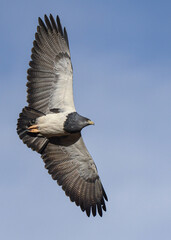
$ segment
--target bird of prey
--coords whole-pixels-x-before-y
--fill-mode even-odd
[[[49,19],[45,14],[44,21],[40,18],[38,20],[39,23],[33,44],[31,59],[29,63],[27,89],[27,98],[28,106],[24,107],[19,116],[17,127],[17,132],[20,138],[29,148],[40,153],[46,168],[51,176],[60,185],[72,202],[75,202],[77,206],[80,206],[81,210],[86,212],[89,217],[92,211],[92,216],[96,216],[97,210],[101,217],[104,209],[106,212],[105,199],[107,202],[107,196],[101,182],[96,166],[83,141],[81,134],[81,130],[86,126],[94,124],[91,120],[78,114],[75,108],[73,98],[73,71],[70,54],[68,38],[66,30],[62,28],[58,15],[56,21],[50,13]]]

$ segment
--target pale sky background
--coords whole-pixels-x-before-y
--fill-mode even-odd
[[[0,186],[0,239],[7,240],[45,240],[49,239],[72,240],[103,239],[110,240],[171,240],[171,234],[171,1],[154,0],[142,1],[134,0],[74,1],[42,0],[18,1],[1,0],[0,15],[0,84],[1,137],[0,142],[1,149]],[[16,126],[18,115],[26,104],[26,73],[31,53],[32,44],[37,25],[37,18],[51,13],[55,16],[59,14],[63,26],[67,28],[74,71],[74,95],[76,107],[79,113],[92,119],[96,125],[83,129],[83,136],[87,146],[96,163],[99,173],[108,196],[107,210],[102,219],[98,216],[89,218],[67,198],[62,190],[47,172],[39,155],[26,147],[19,139],[16,133]]]

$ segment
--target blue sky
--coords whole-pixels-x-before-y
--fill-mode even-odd
[[[60,1],[56,0],[42,1],[1,1],[0,18],[1,32],[0,77],[1,81],[0,94],[1,124],[1,136],[0,140],[1,148],[0,189],[1,193],[0,202],[0,238],[4,240],[71,239],[84,239],[151,240],[171,240],[171,193],[170,189],[171,179],[171,93],[171,1],[128,1],[124,0],[88,1]],[[103,217],[89,218],[67,198],[62,190],[48,174],[39,155],[26,147],[19,139],[16,133],[16,124],[19,112],[26,104],[26,74],[37,24],[37,17],[42,17],[46,14],[60,15],[62,24],[67,28],[74,71],[74,96],[76,108],[79,113],[92,119],[96,125],[83,130],[83,136],[87,146],[96,163],[102,181],[109,198],[107,205],[107,211]]]

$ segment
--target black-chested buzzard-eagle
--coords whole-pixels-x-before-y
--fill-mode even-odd
[[[62,27],[58,15],[55,21],[51,13],[49,18],[45,15],[44,19],[45,23],[39,17],[39,23],[33,44],[30,66],[28,70],[27,95],[28,106],[24,108],[20,114],[17,125],[17,132],[20,138],[28,147],[40,153],[42,158],[49,173],[58,183],[73,202],[90,216],[91,211],[94,217],[97,211],[102,217],[102,210],[106,211],[105,200],[107,201],[107,196],[101,182],[94,162],[85,145],[81,136],[81,131],[85,126],[93,124],[91,120],[80,115],[76,111],[73,99],[73,72],[70,55],[68,39],[66,29]]]

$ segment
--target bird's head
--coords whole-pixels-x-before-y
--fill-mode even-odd
[[[87,118],[80,115],[76,112],[71,112],[73,113],[68,114],[66,120],[64,124],[64,129],[66,132],[73,133],[79,132],[85,127],[89,125],[94,125],[94,122]]]

